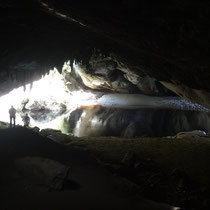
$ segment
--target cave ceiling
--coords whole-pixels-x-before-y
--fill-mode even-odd
[[[150,76],[162,82],[162,84],[179,95],[206,106],[210,108],[210,85],[209,81],[210,75],[209,69],[210,65],[210,61],[209,57],[210,53],[210,30],[209,26],[210,20],[210,2],[206,0],[200,1],[181,1],[177,0],[167,1],[143,0],[139,1],[135,0],[104,0],[96,2],[92,1],[42,0],[23,0],[19,1],[11,0],[2,0],[0,3],[1,46],[0,67],[0,80],[2,84],[9,76],[13,79],[19,75],[19,80],[13,85],[18,86],[22,83],[37,79],[44,73],[54,66],[60,69],[65,61],[69,60],[74,61],[81,62],[85,65],[88,63],[92,54],[95,49],[99,49],[105,56],[109,56],[128,67],[131,71],[140,76]],[[5,84],[0,86],[0,92],[1,94],[15,87],[6,87]]]

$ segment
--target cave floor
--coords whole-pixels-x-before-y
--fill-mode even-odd
[[[0,178],[1,192],[0,190],[1,209],[52,209],[50,210],[76,209],[172,209],[166,203],[172,206],[178,206],[184,209],[208,209],[210,205],[209,197],[210,187],[210,139],[206,137],[188,137],[182,139],[168,138],[150,138],[146,137],[129,139],[125,139],[114,137],[88,137],[78,138],[51,130],[39,133],[20,127],[15,128],[5,128],[0,130],[0,155],[1,173]],[[69,172],[68,176],[62,177],[62,181],[52,184],[53,171],[55,167],[60,168],[69,168]],[[43,173],[45,176],[39,175]]]

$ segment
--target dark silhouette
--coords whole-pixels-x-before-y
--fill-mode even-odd
[[[30,118],[27,113],[26,114],[23,118],[24,127],[28,127],[30,122]]]
[[[10,122],[10,127],[12,127],[12,121],[13,119],[13,124],[15,127],[16,121],[16,110],[12,105],[10,109],[9,108]]]

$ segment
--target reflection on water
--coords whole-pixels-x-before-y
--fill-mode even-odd
[[[209,113],[205,112],[191,111],[175,110],[167,109],[121,109],[109,108],[97,107],[95,108],[86,108],[78,109],[71,113],[63,122],[63,127],[65,127],[65,132],[70,132],[77,136],[119,136],[124,137],[147,136],[165,136],[174,135],[182,131],[203,130],[210,133],[210,117]]]

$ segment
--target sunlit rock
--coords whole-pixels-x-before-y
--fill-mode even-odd
[[[125,93],[132,92],[135,90],[135,87],[128,81],[124,78],[122,73],[119,71],[115,73],[114,71],[108,78],[103,74],[99,74],[89,73],[87,69],[83,66],[79,65],[77,66],[77,70],[82,79],[83,83],[88,87],[92,89],[103,90],[103,89],[112,91]]]
[[[171,95],[170,91],[161,84],[154,78],[152,78],[144,74],[140,75],[136,73],[133,69],[131,69],[127,66],[121,62],[119,62],[115,56],[111,57],[101,55],[99,50],[99,52],[95,52],[92,56],[89,62],[88,69],[84,69],[84,71],[87,71],[92,75],[100,76],[105,79],[103,80],[112,84],[109,85],[111,86],[115,85],[116,87],[113,87],[115,92],[117,90],[117,84],[120,88],[120,83],[116,81],[126,79],[129,83],[133,85],[132,89],[128,92],[144,93],[143,94],[149,95],[160,96]]]
[[[84,85],[82,79],[79,74],[76,70],[76,66],[75,63],[71,63],[70,61],[66,62],[65,61],[62,71],[63,81],[67,89],[71,92],[78,91],[82,91],[86,89],[88,88]]]

